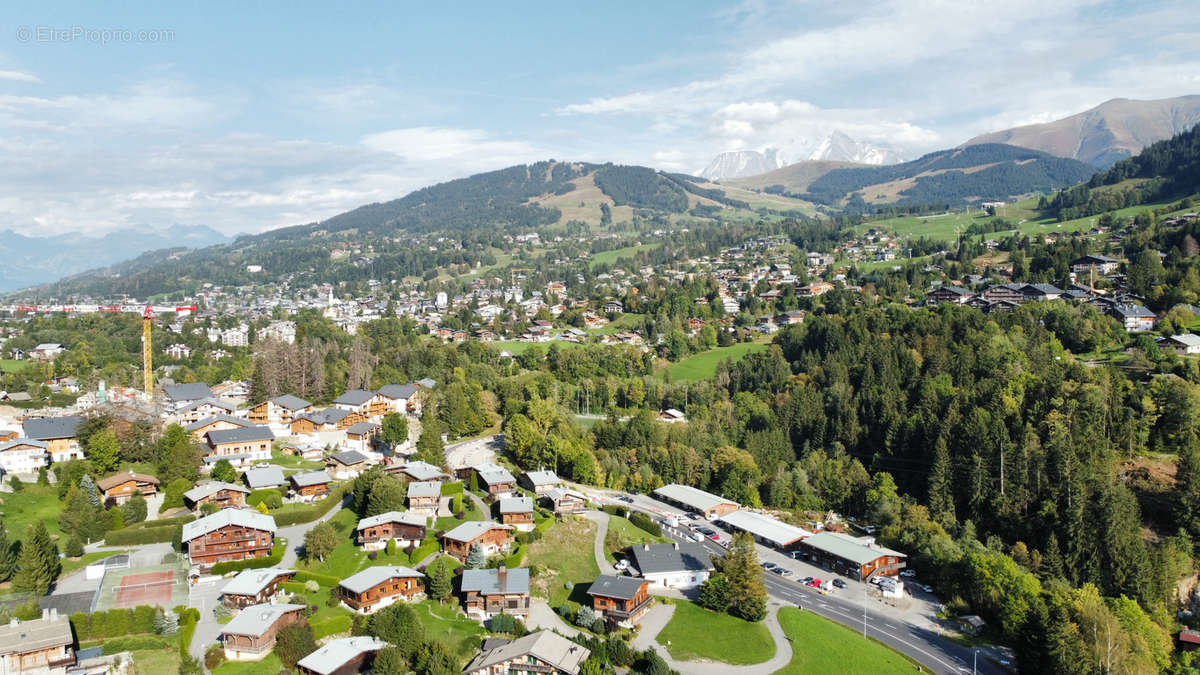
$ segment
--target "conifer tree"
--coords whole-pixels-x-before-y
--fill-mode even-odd
[[[13,542],[9,539],[7,530],[2,519],[0,519],[0,582],[5,582],[12,578],[16,570],[17,562],[17,552]]]
[[[466,561],[466,567],[470,569],[481,569],[486,567],[487,561],[482,548],[477,544],[472,546]]]
[[[43,522],[38,520],[34,525],[29,537],[23,541],[17,563],[18,569],[13,578],[13,587],[14,591],[43,595],[48,591],[57,574],[59,565],[54,545]]]

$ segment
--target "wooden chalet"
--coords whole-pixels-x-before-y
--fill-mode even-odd
[[[450,531],[442,535],[443,552],[464,563],[473,546],[479,545],[486,556],[507,552],[511,541],[512,527],[507,525],[484,521],[467,521]]]
[[[243,466],[270,459],[272,446],[275,436],[269,428],[264,426],[252,426],[241,428],[208,431],[206,435],[209,450],[204,459],[205,464],[210,467],[222,459],[226,459],[236,466]]]
[[[156,477],[150,475],[136,473],[132,471],[125,473],[120,473],[98,480],[95,485],[102,493],[105,503],[124,504],[134,493],[140,493],[144,496],[152,496],[157,493],[159,481]]]
[[[542,496],[549,490],[558,487],[562,482],[553,470],[540,470],[538,471],[531,471],[523,473],[520,478],[520,484],[527,489],[531,491],[537,496]]]
[[[398,600],[412,601],[425,592],[425,588],[422,573],[407,567],[399,566],[377,566],[368,568],[341,581],[336,591],[341,601],[354,611],[369,614]]]
[[[346,439],[344,446],[352,450],[356,450],[364,453],[370,451],[380,431],[380,425],[371,422],[363,421],[354,424],[346,428]]]
[[[332,480],[326,471],[320,470],[293,474],[288,479],[294,494],[302,501],[311,501],[323,497],[329,493],[329,486]]]
[[[241,507],[245,505],[245,498],[250,493],[249,489],[239,485],[217,481],[207,481],[184,493],[185,504],[194,512],[199,512],[202,506],[207,503],[212,503],[222,508]]]
[[[611,575],[600,575],[589,588],[587,594],[591,597],[593,609],[604,618],[611,629],[618,626],[629,627],[639,622],[650,606],[651,600],[649,592],[649,583],[644,579],[632,577]]]
[[[588,502],[587,497],[578,491],[562,488],[555,488],[546,492],[543,497],[550,505],[555,515],[559,516],[586,511]]]
[[[514,675],[520,673],[536,673],[540,675],[579,675],[583,664],[590,655],[590,650],[568,639],[548,630],[541,630],[513,640],[490,638],[485,641],[480,651],[463,671],[463,675]]]
[[[368,469],[370,465],[367,456],[360,452],[351,450],[333,454],[325,460],[327,474],[335,479],[342,480],[353,479]]]
[[[297,662],[296,669],[300,675],[354,675],[358,673],[370,672],[376,655],[389,644],[375,637],[364,635],[333,639]]]
[[[25,438],[46,443],[51,462],[63,462],[75,459],[84,459],[84,454],[80,448],[76,434],[78,427],[83,423],[84,418],[77,416],[25,419],[22,424]]]
[[[424,515],[411,512],[402,512],[393,511],[361,519],[356,528],[356,542],[366,550],[376,550],[384,548],[388,540],[396,540],[398,546],[405,547],[419,545],[426,537],[427,520]]]
[[[500,614],[509,614],[523,617],[528,615],[530,607],[530,577],[528,568],[517,568],[510,570],[502,565],[497,568],[464,570],[461,581],[461,588],[465,610],[469,616],[478,620],[485,620]]]
[[[290,425],[297,416],[312,411],[312,403],[292,395],[284,395],[263,402],[251,407],[248,412],[248,417],[251,422],[261,425],[272,424]]]
[[[372,391],[360,389],[354,389],[346,392],[332,401],[335,407],[351,413],[356,413],[367,419],[383,416],[391,410],[391,406],[386,398]]]
[[[223,604],[230,609],[238,609],[259,604],[271,603],[281,595],[281,585],[295,577],[295,570],[270,568],[266,569],[245,569],[240,572],[221,589],[221,597]]]
[[[421,482],[410,482],[407,487],[407,503],[409,512],[426,516],[436,516],[441,500],[441,483],[436,481],[423,481]]]
[[[471,467],[477,476],[479,488],[487,492],[490,497],[497,498],[509,495],[515,489],[517,481],[507,469],[493,463],[485,463]]]
[[[274,648],[278,632],[285,626],[303,620],[301,613],[306,606],[298,604],[257,604],[245,608],[227,624],[222,627],[219,638],[227,659],[242,661],[258,661],[266,657]]]
[[[502,524],[513,526],[516,530],[527,531],[534,529],[534,505],[532,497],[514,497],[504,498],[499,501],[499,509]]]
[[[269,556],[273,545],[276,528],[274,518],[256,511],[236,509],[226,509],[183,525],[182,542],[187,546],[189,558],[192,564],[207,569],[219,562],[243,560]]]
[[[197,441],[205,441],[207,436],[208,432],[254,426],[248,420],[226,414],[222,414],[202,419],[184,427]]]
[[[7,624],[0,625],[0,673],[65,674],[77,664],[72,628],[67,616],[58,614],[57,609],[43,609],[41,618],[30,620],[11,619]]]
[[[421,415],[421,389],[414,382],[402,385],[389,384],[380,388],[376,393],[388,405],[388,412],[393,412],[399,414],[411,414],[417,416]]]

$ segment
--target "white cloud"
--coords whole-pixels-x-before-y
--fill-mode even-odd
[[[526,141],[491,138],[487,132],[479,129],[458,129],[427,126],[397,129],[368,135],[362,139],[362,145],[373,150],[389,152],[411,161],[432,161],[457,159],[480,160],[490,163],[489,159],[511,163],[537,157],[537,150]]]
[[[0,70],[0,80],[9,81],[24,82],[37,83],[41,81],[38,77],[32,74],[20,71],[6,70]]]

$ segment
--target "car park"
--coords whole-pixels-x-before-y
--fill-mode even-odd
[[[845,581],[838,579],[833,579],[832,583],[834,587],[841,589],[846,587]]]

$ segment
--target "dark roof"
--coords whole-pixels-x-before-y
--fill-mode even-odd
[[[160,481],[155,477],[150,475],[130,472],[120,473],[95,481],[97,486],[101,491],[106,491],[124,483],[130,480],[158,485]]]
[[[250,426],[231,429],[208,431],[207,436],[212,444],[216,445],[221,444],[260,441],[274,441],[274,433],[266,426]]]
[[[293,411],[302,409],[311,405],[311,403],[294,395],[287,394],[274,398],[271,402],[279,406]]]
[[[368,458],[360,452],[351,450],[331,455],[330,459],[347,466],[365,462]]]
[[[331,479],[323,469],[318,471],[312,471],[294,474],[290,477],[291,481],[298,487],[304,487],[331,483]]]
[[[371,433],[378,425],[373,423],[364,421],[363,422],[359,422],[352,425],[346,429],[347,433],[359,435]]]
[[[506,570],[504,582],[500,580],[499,570],[495,568],[488,569],[473,569],[464,571],[461,582],[461,588],[463,592],[477,591],[482,595],[487,595],[507,593],[528,594],[530,590],[529,568],[515,568]]]
[[[78,426],[84,422],[84,418],[77,416],[27,419],[23,422],[24,436],[36,440],[44,440],[66,438],[71,438],[75,436]]]
[[[296,419],[306,419],[316,424],[335,424],[351,413],[347,411],[335,408],[326,408],[328,409],[315,410],[301,415]]]
[[[185,412],[207,405],[220,408],[229,412],[234,412],[237,407],[214,398],[206,398],[193,401],[179,408],[179,412]]]
[[[199,400],[213,397],[211,388],[207,384],[200,382],[193,383],[166,385],[164,387],[164,392],[168,398],[175,402]]]
[[[588,595],[597,595],[605,597],[629,600],[634,598],[646,582],[644,580],[631,577],[611,575],[601,575],[589,586]]]
[[[677,544],[651,544],[632,547],[635,565],[643,575],[649,574],[688,571],[704,571],[713,569],[709,553],[699,544],[687,543]]]
[[[340,404],[356,406],[362,405],[375,396],[375,392],[361,389],[354,389],[346,392],[333,401],[334,404]]]
[[[969,290],[952,285],[943,285],[938,288],[930,291],[930,294],[940,291],[947,291],[960,296],[969,295],[973,294]]]
[[[241,427],[245,427],[254,426],[248,420],[225,414],[220,414],[208,417],[188,425],[184,428],[188,431],[194,431],[214,422],[223,421],[234,424]]]
[[[417,385],[411,383],[400,385],[390,384],[382,387],[377,391],[381,395],[393,399],[410,399],[418,390]]]
[[[1028,295],[1061,295],[1064,291],[1051,284],[1041,283],[1035,284],[1027,284],[1022,288],[1022,292]]]

